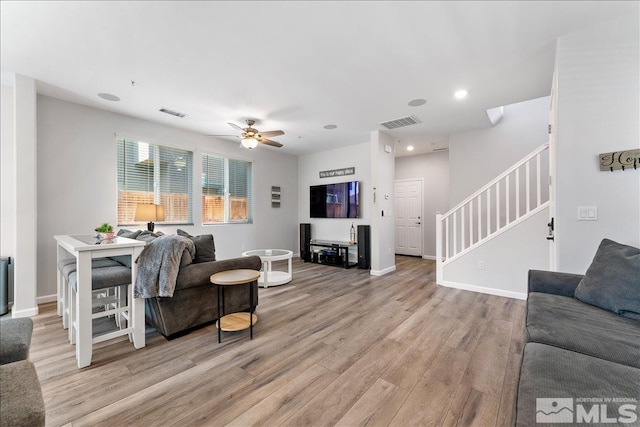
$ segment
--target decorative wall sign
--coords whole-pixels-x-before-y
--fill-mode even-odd
[[[281,197],[281,187],[279,186],[272,186],[271,189],[271,198],[272,208],[278,208],[280,207]]]
[[[636,169],[640,166],[640,149],[629,150],[607,153],[603,153],[599,155],[600,163],[600,171],[606,171],[623,170],[631,168]]]
[[[355,173],[355,167],[346,167],[348,168],[335,169],[331,170],[321,171],[319,173],[319,177],[321,178],[338,177],[336,176],[354,175]]]

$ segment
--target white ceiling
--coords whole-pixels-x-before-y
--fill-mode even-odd
[[[281,151],[295,156],[368,141],[372,130],[385,130],[378,123],[415,114],[423,123],[388,132],[397,140],[397,155],[403,154],[405,145],[414,144],[416,154],[447,145],[448,134],[490,126],[485,109],[549,95],[557,37],[629,13],[638,13],[638,1],[442,2],[354,2],[173,2],[169,1],[115,2],[1,1],[1,66],[3,74],[18,73],[37,79],[39,93],[206,134],[234,134],[227,121],[242,125],[245,118],[256,118],[259,130],[283,129],[285,135],[273,139],[284,144]],[[453,90],[464,87],[470,92],[466,101],[454,100]],[[161,106],[188,114],[181,119],[158,112]],[[96,97],[101,92],[117,95],[122,101],[110,102]],[[411,107],[406,104],[417,97],[428,100],[424,106]],[[339,126],[334,130],[322,129],[327,123]]]

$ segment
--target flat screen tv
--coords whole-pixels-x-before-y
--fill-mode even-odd
[[[359,181],[310,186],[310,218],[360,218],[359,195]]]

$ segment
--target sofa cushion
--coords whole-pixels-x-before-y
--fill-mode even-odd
[[[31,362],[24,360],[0,366],[0,426],[45,426],[45,408],[40,383],[34,366]]]
[[[633,319],[640,320],[640,249],[618,243],[608,239],[603,239],[596,253],[592,263],[576,288],[575,297],[581,301]]]
[[[31,318],[5,318],[0,321],[0,364],[5,364],[28,359],[33,327],[33,323]]]
[[[195,236],[193,236],[183,230],[179,229],[177,231],[178,235],[189,238],[195,243],[196,253],[194,262],[198,263],[215,261],[215,245],[213,236],[210,234]]]
[[[559,417],[567,416],[571,417],[570,423],[576,422],[578,414],[577,406],[581,405],[588,413],[594,402],[580,402],[579,398],[610,398],[619,400],[606,403],[608,417],[619,417],[619,406],[629,402],[625,399],[638,399],[638,384],[640,384],[640,370],[635,368],[550,346],[536,343],[527,343],[524,348],[514,417],[516,426],[539,426],[538,422],[550,422],[556,416],[554,425],[564,425]],[[570,401],[558,401],[558,399],[573,399]],[[556,401],[560,406],[552,404]],[[625,418],[628,423],[631,418]],[[538,402],[537,399],[546,399]]]
[[[610,312],[598,308],[569,297],[540,293],[530,293],[527,305],[526,326],[525,340],[531,342],[535,342],[547,344],[623,364],[640,368],[640,322],[622,317]]]

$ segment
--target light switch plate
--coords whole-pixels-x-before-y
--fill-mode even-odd
[[[597,206],[579,206],[578,209],[578,215],[577,219],[580,221],[598,221],[598,211]]]

